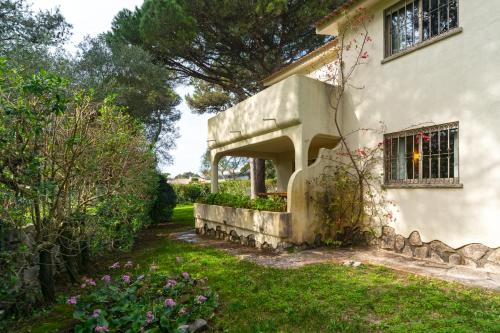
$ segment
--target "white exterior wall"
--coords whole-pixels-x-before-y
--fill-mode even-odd
[[[384,54],[384,9],[399,1],[381,1],[369,10],[375,15],[368,29],[374,42],[366,48],[370,55],[369,64],[360,67],[352,83],[365,88],[360,90],[351,89],[345,98],[343,120],[345,133],[361,127],[378,127],[381,120],[386,124],[388,133],[398,131],[423,122],[446,123],[459,120],[459,161],[461,189],[388,189],[388,197],[398,203],[398,209],[394,211],[397,220],[394,225],[398,233],[407,236],[414,230],[419,231],[423,241],[440,240],[455,248],[472,243],[481,243],[493,248],[500,246],[500,41],[497,36],[500,29],[500,1],[489,0],[483,1],[459,0],[459,26],[463,28],[463,32],[381,65]],[[358,135],[359,146],[371,146],[383,140],[381,136],[368,133]],[[318,72],[310,73],[310,77],[318,77]]]

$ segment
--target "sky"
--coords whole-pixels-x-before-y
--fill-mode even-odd
[[[86,35],[95,36],[103,32],[110,30],[113,17],[123,8],[133,9],[142,4],[143,0],[31,0],[34,9],[52,9],[59,6],[61,12],[69,23],[73,26],[72,32],[73,34],[66,46],[67,51],[74,52],[78,44],[83,40]],[[171,153],[174,159],[173,164],[169,166],[162,166],[162,171],[167,172],[174,176],[180,173],[189,171],[198,173],[201,165],[201,158],[207,147],[207,120],[210,116],[200,116],[192,114],[184,100],[178,108],[182,113],[181,119],[178,123],[180,137],[176,141],[176,148]],[[176,90],[181,97],[190,92],[191,88],[187,86],[179,86]]]

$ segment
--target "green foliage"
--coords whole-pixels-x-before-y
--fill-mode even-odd
[[[176,194],[177,200],[178,202],[183,204],[196,202],[199,198],[204,196],[210,193],[210,184],[196,182],[192,182],[188,184],[173,184],[172,186]]]
[[[327,233],[324,240],[328,243],[346,246],[362,243],[366,240],[366,233],[372,234],[382,226],[394,220],[390,208],[392,202],[386,199],[382,184],[382,178],[379,173],[379,167],[383,162],[383,148],[381,144],[373,148],[364,147],[350,152],[345,149],[336,150],[330,166],[325,167],[321,175],[314,179],[315,191],[312,195],[312,203],[316,209],[316,218],[321,221]]]
[[[285,212],[287,207],[286,204],[286,200],[280,197],[276,197],[260,198],[252,199],[248,196],[244,196],[234,195],[226,193],[212,193],[198,200],[199,203],[232,207],[237,208],[244,208],[265,211]]]
[[[58,44],[65,41],[69,36],[69,30],[71,27],[65,20],[58,9],[51,11],[41,11],[34,13],[31,8],[31,4],[24,0],[1,0],[0,5],[0,53],[19,47],[27,47],[43,45],[46,46]]]
[[[127,272],[113,279],[108,275],[109,281],[88,279],[83,283],[86,290],[81,296],[69,297],[68,303],[76,303],[73,317],[81,322],[75,326],[75,333],[90,333],[97,332],[101,329],[108,329],[114,332],[174,332],[179,326],[191,323],[200,318],[210,319],[214,315],[214,311],[217,306],[217,295],[209,289],[204,280],[191,278],[186,272],[176,276],[151,272],[142,274],[138,271],[133,274]]]
[[[195,113],[219,112],[262,89],[262,80],[272,73],[321,45],[329,38],[317,35],[311,25],[316,20],[329,13],[341,1],[325,1],[321,0],[299,1],[268,0],[256,1],[239,0],[235,1],[171,0],[149,0],[134,11],[122,10],[114,19],[110,38],[141,47],[151,53],[153,57],[175,71],[179,76],[191,79],[195,86],[195,91],[187,100]]]
[[[192,182],[188,184],[174,184],[172,185],[176,193],[179,203],[193,203],[210,193],[210,184],[207,183]],[[225,180],[219,182],[219,192],[242,196],[246,196],[250,195],[250,187],[251,185],[250,180]],[[276,192],[276,179],[267,179],[265,183],[268,192]]]
[[[61,255],[70,279],[75,280],[79,271],[88,265],[89,256],[110,249],[129,249],[138,230],[149,221],[150,206],[154,198],[158,180],[155,171],[156,162],[145,137],[143,126],[128,115],[110,98],[99,103],[94,101],[91,92],[72,90],[67,81],[55,75],[42,71],[28,78],[9,68],[4,60],[0,61],[0,218],[14,228],[20,229],[29,224],[33,224],[35,229],[33,255],[50,252],[55,245],[59,245]],[[53,264],[42,260],[51,260],[50,256],[40,256],[40,281],[45,299],[51,301],[54,296]]]
[[[172,185],[169,184],[164,176],[160,175],[159,178],[157,198],[153,205],[151,212],[151,216],[153,223],[161,223],[165,222],[170,221],[175,207],[177,203],[177,197]]]

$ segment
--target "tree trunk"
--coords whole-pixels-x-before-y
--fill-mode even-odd
[[[90,253],[89,244],[87,240],[85,240],[81,242],[80,263],[79,268],[80,266],[80,272],[86,272],[89,270],[90,258]]]
[[[256,198],[259,193],[266,193],[265,180],[265,160],[255,158],[250,160],[251,176],[251,194],[252,198]]]
[[[51,303],[55,301],[55,287],[53,273],[53,266],[51,249],[45,247],[39,250],[39,280],[43,297],[46,302]]]
[[[78,266],[77,267],[78,261],[78,256],[77,251],[72,250],[72,240],[64,240],[61,238],[59,238],[60,253],[63,260],[64,266],[67,272],[69,278],[72,283],[75,283],[79,281]]]

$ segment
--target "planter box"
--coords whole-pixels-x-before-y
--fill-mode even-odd
[[[212,234],[218,238],[241,242],[247,245],[253,245],[257,247],[271,247],[275,249],[286,246],[291,235],[291,214],[284,212],[273,212],[213,205],[201,204],[194,204],[195,225],[198,232],[204,234]]]

